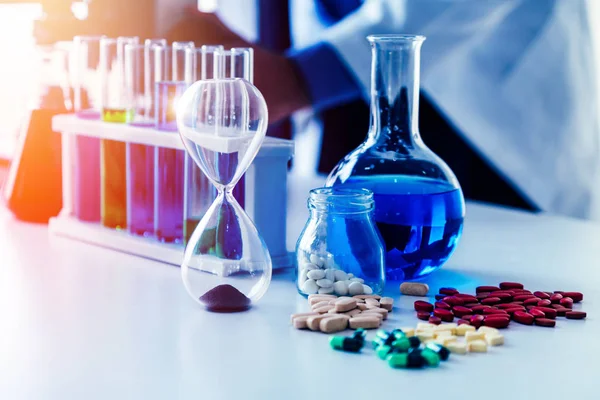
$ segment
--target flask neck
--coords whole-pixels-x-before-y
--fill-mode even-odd
[[[384,146],[384,151],[394,151],[400,153],[405,153],[421,143],[418,126],[419,91],[420,79],[420,50],[424,37],[405,35],[374,35],[368,37],[372,48],[371,97],[371,125],[369,133],[369,140],[378,146]]]

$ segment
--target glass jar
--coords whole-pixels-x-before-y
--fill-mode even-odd
[[[306,296],[317,293],[339,295],[382,294],[385,284],[384,261],[384,248],[379,234],[372,220],[372,214],[374,206],[373,193],[368,189],[318,188],[310,191],[308,202],[310,216],[300,236],[296,246],[297,266],[297,288],[300,294]]]
[[[429,274],[442,266],[453,252],[461,236],[465,211],[463,194],[456,177],[447,165],[425,145],[420,136],[418,126],[419,75],[420,49],[425,37],[410,35],[372,35],[367,38],[372,46],[371,97],[371,125],[365,142],[349,154],[333,169],[326,182],[326,187],[366,188],[373,191],[375,204],[374,219],[384,241],[386,252],[386,278],[392,280],[408,280],[420,278]]]

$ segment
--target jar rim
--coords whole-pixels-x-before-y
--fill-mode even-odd
[[[374,206],[373,193],[371,190],[363,188],[347,188],[342,186],[340,187],[321,187],[310,190],[308,202],[309,206],[320,210],[341,213],[353,213],[366,212],[372,210]]]
[[[426,38],[424,35],[410,34],[372,34],[367,36],[367,40],[372,43],[375,42],[384,42],[399,41],[399,40],[403,41],[422,42],[426,40]]]

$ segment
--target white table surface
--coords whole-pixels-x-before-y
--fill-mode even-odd
[[[368,349],[361,354],[348,354],[329,350],[327,335],[291,328],[289,314],[307,309],[306,300],[296,293],[292,273],[276,274],[267,295],[249,312],[236,314],[216,314],[203,311],[184,291],[178,268],[60,238],[49,238],[46,227],[16,222],[5,210],[0,210],[0,399],[328,399],[427,398],[462,399],[480,395],[487,400],[560,398],[571,399],[597,399],[600,374],[600,306],[600,225],[548,215],[534,215],[469,203],[464,234],[458,250],[445,267],[427,279],[433,295],[440,286],[453,286],[470,293],[478,285],[520,280],[529,289],[583,291],[585,296],[582,306],[590,315],[585,321],[570,321],[560,318],[555,329],[523,326],[513,323],[505,332],[506,346],[491,349],[489,353],[454,356],[439,368],[414,371],[391,369]],[[295,183],[294,195],[290,196],[290,246],[294,242],[306,218],[305,207],[306,189],[315,184]],[[415,298],[400,296],[396,285],[388,285],[388,293],[396,299],[396,307],[384,327],[413,326],[417,321],[411,306]]]

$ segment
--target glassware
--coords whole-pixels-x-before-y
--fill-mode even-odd
[[[448,259],[454,250],[461,235],[465,210],[463,194],[457,179],[448,166],[423,143],[418,131],[418,114],[420,49],[425,38],[421,36],[403,35],[375,35],[367,37],[372,47],[371,104],[371,124],[366,141],[340,161],[328,177],[326,186],[343,185],[350,188],[367,188],[374,192],[375,206],[374,219],[385,243],[387,278],[391,280],[408,280],[421,278],[440,268]]]
[[[73,42],[73,48],[71,64],[71,70],[74,99],[74,112],[79,118],[96,120],[100,119],[100,95],[101,91],[100,84],[100,40],[106,36],[75,36]],[[100,139],[86,136],[84,131],[80,135],[74,136],[74,190],[73,213],[75,217],[82,221],[93,222],[100,222],[101,218],[100,161]]]
[[[186,154],[185,161],[185,182],[184,205],[184,244],[188,243],[194,230],[213,202],[216,197],[216,189],[202,172],[194,163],[190,156]],[[186,82],[195,82],[198,80],[214,79],[215,75],[215,70],[218,66],[217,55],[219,51],[223,50],[223,46],[214,46],[204,45],[199,49],[190,47],[186,49],[186,69],[185,76]]]
[[[272,266],[268,249],[253,223],[232,195],[232,190],[255,157],[265,136],[268,120],[266,103],[260,92],[250,83],[242,79],[215,79],[195,82],[185,93],[179,102],[177,114],[179,132],[188,153],[202,171],[217,188],[219,194],[196,228],[186,248],[182,268],[182,277],[188,293],[209,311],[239,311],[247,309],[264,295],[271,280]],[[226,165],[218,154],[235,154],[239,161],[236,166]]]
[[[385,284],[384,257],[385,253],[381,239],[372,218],[374,206],[373,193],[367,189],[335,187],[311,189],[308,201],[310,216],[298,240],[296,248],[297,264],[297,288],[299,293],[305,296],[312,294],[334,294],[339,296],[367,294],[382,294]]]
[[[195,47],[194,42],[173,42],[171,48],[172,46],[172,81],[187,81],[186,76],[186,62],[189,62],[186,58],[186,49],[194,49]],[[188,84],[194,83],[189,81]]]
[[[126,157],[126,146],[125,142],[103,139],[101,143],[101,219],[103,226],[118,229],[125,229],[127,224],[127,206]],[[120,37],[116,39],[102,38],[100,44],[100,59],[102,86],[102,120],[106,122],[123,123],[131,121],[132,113],[126,106],[126,99],[124,85],[125,68],[124,63],[124,49],[126,44],[138,44],[138,37]]]

